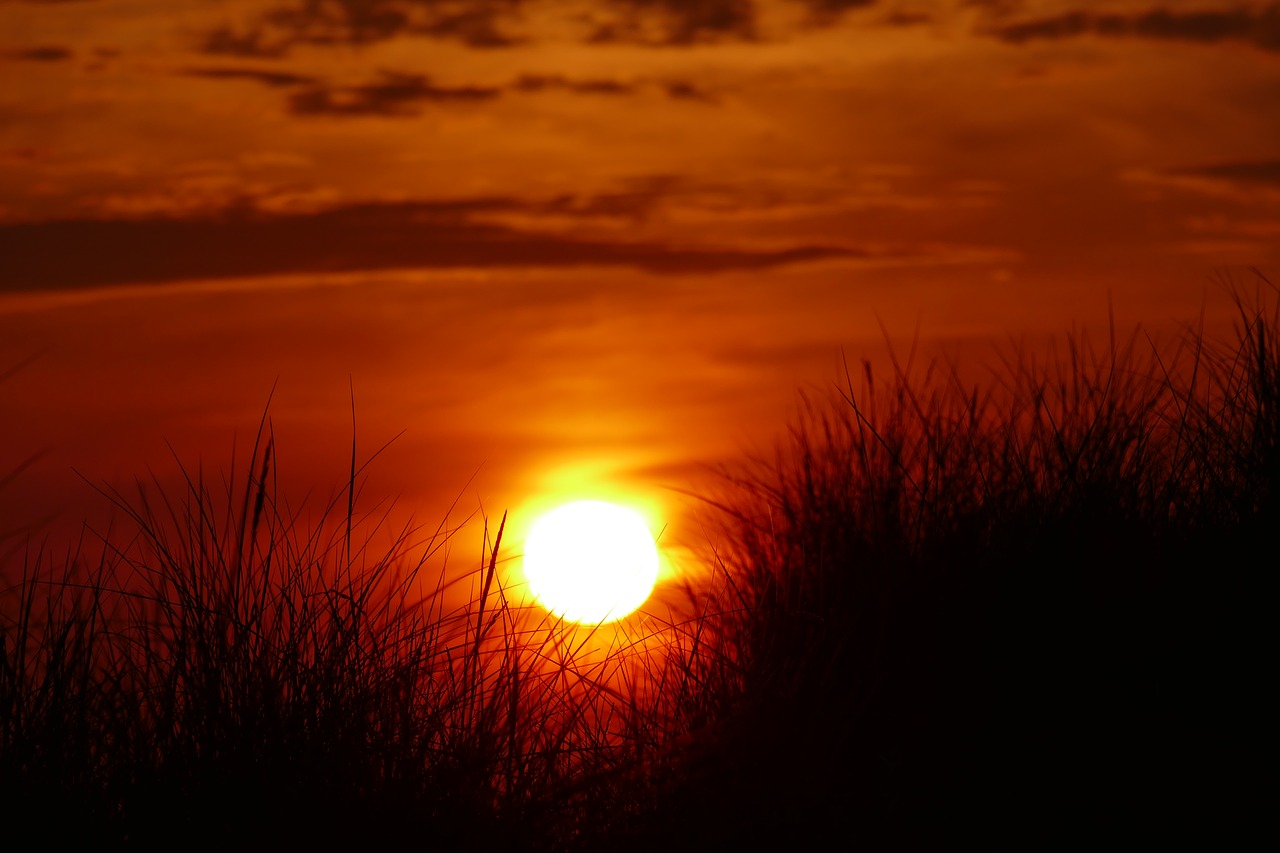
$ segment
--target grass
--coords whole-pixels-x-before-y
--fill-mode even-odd
[[[707,497],[721,524],[709,542],[713,582],[691,591],[689,617],[608,643],[512,604],[502,583],[503,525],[480,517],[487,551],[470,578],[476,593],[457,607],[438,566],[455,528],[384,530],[387,516],[357,514],[362,466],[314,519],[279,495],[270,422],[264,420],[243,477],[211,485],[197,469],[181,495],[104,493],[129,516],[129,529],[77,544],[68,553],[32,552],[0,608],[0,804],[47,839],[157,846],[184,839],[337,845],[408,842],[455,850],[694,849],[849,840],[871,847],[1043,846],[1112,836],[1221,839],[1258,796],[1242,784],[1241,757],[1257,752],[1271,598],[1264,592],[1280,510],[1280,377],[1273,290],[1261,276],[1252,297],[1236,290],[1237,338],[1218,345],[1193,329],[1171,346],[1111,333],[1102,346],[1079,334],[1055,352],[1008,351],[976,385],[951,364],[908,356],[887,379],[851,370],[829,399],[809,399],[774,456],[725,472],[723,493]]]
[[[905,359],[883,385],[865,368],[858,392],[851,372],[833,400],[807,404],[777,455],[727,477],[733,487],[718,502],[728,520],[725,567],[734,601],[723,634],[743,672],[742,699],[758,718],[723,748],[753,757],[726,799],[735,806],[712,836],[819,840],[844,822],[874,846],[1042,846],[1127,831],[1151,838],[1227,832],[1251,796],[1238,772],[1237,757],[1257,750],[1263,720],[1257,684],[1269,649],[1267,573],[1275,563],[1279,447],[1275,293],[1262,278],[1252,299],[1236,290],[1237,336],[1232,346],[1214,346],[1193,330],[1166,348],[1138,335],[1097,346],[1078,334],[1056,352],[1008,352],[984,387],[965,383],[953,365]]]
[[[424,570],[453,532],[400,530],[387,550],[369,548],[381,520],[354,517],[355,479],[310,525],[274,499],[271,437],[263,433],[253,454],[252,475],[241,493],[232,482],[218,498],[197,473],[180,498],[107,495],[128,513],[137,536],[121,546],[109,535],[103,556],[87,568],[77,553],[58,561],[39,553],[13,588],[0,638],[4,654],[0,668],[0,800],[19,814],[84,841],[110,839],[150,846],[198,829],[201,838],[228,841],[245,837],[325,844],[427,838],[450,849],[486,849],[531,838],[548,847],[567,843],[565,829],[583,825],[587,780],[614,776],[616,765],[650,742],[663,711],[615,688],[618,659],[588,659],[577,632],[511,607],[496,570],[503,524],[494,532],[479,594],[462,609],[444,610],[443,572],[428,582]]]

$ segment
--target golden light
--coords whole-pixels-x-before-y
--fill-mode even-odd
[[[651,594],[659,572],[659,558],[656,544],[642,515],[632,510],[606,501],[588,500],[567,503],[538,518],[525,539],[523,566],[530,593],[550,612],[573,622],[596,624],[619,620],[638,608]]]

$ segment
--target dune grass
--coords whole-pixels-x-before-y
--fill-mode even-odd
[[[491,531],[483,518],[487,557],[473,577],[478,592],[461,606],[448,604],[445,569],[436,562],[455,529],[400,529],[380,548],[373,547],[387,516],[358,516],[355,495],[362,473],[353,462],[350,483],[315,518],[277,503],[270,424],[264,420],[244,483],[226,482],[215,492],[198,471],[187,475],[184,494],[103,492],[129,519],[130,534],[108,533],[93,563],[78,550],[68,555],[32,554],[25,574],[7,587],[0,633],[0,803],[72,840],[118,840],[150,846],[195,832],[205,841],[251,839],[328,844],[426,840],[447,849],[490,849],[510,843],[532,848],[563,847],[582,829],[602,789],[664,736],[696,665],[680,663],[683,641],[676,625],[654,654],[650,635],[603,656],[593,652],[590,634],[511,604],[497,566],[505,518]]]
[[[1212,343],[1194,328],[1166,346],[1138,333],[1096,344],[1080,333],[1048,353],[1009,349],[983,385],[966,384],[953,364],[906,357],[884,383],[865,365],[827,400],[807,401],[776,455],[725,475],[723,566],[727,579],[720,654],[741,667],[739,711],[753,716],[723,744],[722,755],[751,756],[709,804],[677,805],[676,812],[723,812],[706,838],[818,840],[848,830],[872,846],[1040,846],[1130,832],[1151,840],[1202,832],[1221,839],[1251,799],[1236,762],[1257,748],[1264,720],[1258,679],[1269,667],[1269,569],[1275,565],[1280,477],[1275,289],[1261,276],[1253,294],[1235,289],[1236,340]]]
[[[475,517],[487,545],[467,603],[450,606],[440,561],[456,528],[383,530],[389,516],[358,514],[356,452],[345,488],[318,512],[287,506],[275,483],[274,439],[265,419],[239,481],[188,472],[183,494],[104,492],[128,516],[128,526],[56,553],[34,549],[0,601],[0,805],[14,820],[41,827],[42,838],[157,846],[179,839],[322,845],[419,842],[435,849],[696,849],[848,839],[873,847],[1033,846],[1116,833],[1220,836],[1228,813],[1255,796],[1233,783],[1262,718],[1258,674],[1269,634],[1265,587],[1280,511],[1280,363],[1274,293],[1262,277],[1253,296],[1237,295],[1237,339],[1216,344],[1193,330],[1170,347],[1112,332],[1101,345],[1077,334],[1055,352],[1009,351],[977,385],[948,363],[906,357],[886,379],[853,368],[829,398],[808,400],[774,456],[724,473],[722,493],[707,497],[721,523],[709,542],[710,581],[691,591],[688,618],[655,624],[598,654],[591,634],[511,604],[501,573],[504,522]]]

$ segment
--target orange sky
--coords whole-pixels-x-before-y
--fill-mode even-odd
[[[234,435],[244,449],[271,390],[284,473],[324,494],[339,485],[350,438],[350,393],[354,386],[361,447],[370,452],[400,432],[369,485],[433,525],[460,491],[463,508],[521,512],[549,495],[605,491],[633,497],[689,537],[697,531],[671,490],[695,485],[699,468],[768,444],[795,405],[797,389],[831,382],[842,355],[880,357],[885,336],[979,357],[991,343],[1104,323],[1110,298],[1120,325],[1172,330],[1208,303],[1211,322],[1225,303],[1213,282],[1252,266],[1275,271],[1280,248],[1280,3],[1226,1],[936,0],[0,0],[0,373],[24,365],[0,384],[0,475],[43,453],[0,491],[0,507],[12,528],[51,516],[73,522],[102,504],[79,477],[122,487],[151,468],[171,479],[170,443],[185,463],[226,466]]]

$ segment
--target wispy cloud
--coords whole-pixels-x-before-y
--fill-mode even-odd
[[[658,240],[643,242],[593,240],[531,232],[469,219],[469,208],[406,203],[359,205],[313,213],[271,216],[241,212],[190,219],[73,220],[0,224],[0,255],[7,259],[0,271],[0,291],[15,292],[277,274],[415,268],[625,266],[662,274],[673,274],[763,268],[824,259],[860,257],[864,253],[833,245],[797,245],[769,250],[683,246]],[[501,207],[502,200],[484,200],[479,208]]]
[[[74,53],[70,49],[58,46],[38,46],[19,50],[7,51],[0,55],[6,58],[23,61],[46,62],[58,62],[73,59]]]
[[[1240,183],[1273,186],[1280,186],[1280,160],[1264,160],[1260,161],[1247,161],[1227,162],[1170,170],[1170,174],[1230,181]]]
[[[749,40],[756,36],[756,9],[752,0],[611,0],[605,4],[610,13],[596,27],[589,39],[595,43],[626,42],[677,45],[686,45],[725,40]]]
[[[1074,11],[1055,16],[1014,21],[993,27],[988,32],[1004,41],[1017,44],[1038,40],[1064,39],[1085,36],[1138,38],[1213,43],[1229,40],[1246,42],[1268,51],[1280,51],[1280,3],[1257,9],[1243,6],[1222,10],[1172,11],[1165,8],[1154,8],[1146,12],[1131,14]]]
[[[205,34],[201,47],[202,51],[209,54],[253,58],[277,58],[283,56],[291,46],[288,41],[272,34],[264,26],[256,26],[245,29],[241,29],[220,25]]]
[[[425,75],[384,70],[371,82],[360,84],[332,83],[316,76],[256,67],[193,67],[180,70],[181,75],[217,80],[248,81],[270,87],[296,89],[287,99],[288,110],[297,115],[406,117],[416,115],[423,105],[447,103],[463,104],[487,101],[510,94],[534,94],[557,91],[586,96],[619,97],[633,96],[646,91],[657,91],[673,99],[714,103],[714,96],[689,80],[624,80],[609,78],[574,78],[559,74],[524,74],[506,83],[489,85],[439,85]]]
[[[924,12],[899,10],[893,10],[883,17],[882,22],[890,26],[899,27],[909,27],[930,23],[935,19],[932,15]]]
[[[1230,199],[1236,202],[1250,203],[1263,198],[1271,203],[1280,200],[1280,160],[1236,160],[1157,170],[1133,170],[1125,174],[1125,179],[1136,184],[1166,188],[1207,196]]]
[[[516,8],[517,3],[500,4],[482,3],[478,7],[450,14],[442,14],[423,23],[417,30],[423,34],[458,41],[475,48],[501,48],[517,44],[521,40],[506,32],[499,22],[501,13],[505,8]]]
[[[557,90],[586,95],[617,96],[635,95],[647,88],[655,87],[673,99],[692,100],[710,103],[714,101],[714,97],[696,84],[687,80],[671,80],[655,81],[645,80],[627,81],[605,78],[575,79],[556,74],[525,74],[514,81],[507,89],[522,92],[539,92],[549,90]]]
[[[184,69],[181,73],[187,76],[224,80],[246,80],[272,87],[286,87],[302,85],[315,85],[320,82],[317,77],[267,69],[214,67],[216,68],[194,68]]]
[[[510,87],[519,91],[534,92],[548,90],[562,90],[585,94],[610,95],[626,95],[634,93],[636,89],[635,84],[609,79],[571,79],[559,74],[528,74],[520,76]]]
[[[714,103],[717,99],[705,90],[692,82],[681,80],[672,80],[663,84],[668,95],[674,99],[698,101],[708,103]]]
[[[353,86],[334,86],[315,84],[290,96],[289,109],[297,115],[333,115],[356,116],[362,115],[395,116],[414,115],[421,104],[446,102],[455,103],[474,103],[494,99],[502,94],[502,89],[496,87],[474,86],[437,86],[424,75],[383,72],[381,79],[376,82]]]
[[[809,9],[814,18],[819,22],[825,22],[836,18],[853,9],[869,7],[876,4],[877,0],[801,0]]]
[[[540,15],[561,16],[563,25],[585,42],[597,44],[623,43],[657,46],[691,46],[711,43],[755,41],[761,37],[762,8],[770,4],[807,11],[810,25],[825,26],[838,22],[848,11],[876,6],[880,0],[602,0],[577,6],[558,0],[296,0],[276,3],[249,21],[219,26],[206,33],[202,47],[208,53],[257,57],[280,57],[298,45],[369,45],[407,35],[428,36],[462,43],[475,48],[501,48],[524,44],[538,35],[526,26]],[[921,16],[907,12],[891,18],[890,23],[918,23]]]
[[[218,27],[207,33],[202,46],[207,53],[263,57],[281,56],[297,45],[368,45],[404,35],[426,35],[459,41],[474,47],[500,47],[514,44],[517,40],[505,32],[502,21],[516,15],[525,0],[303,0],[297,3],[273,7],[246,25]]]

